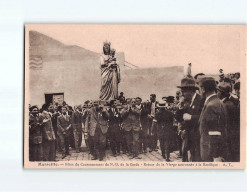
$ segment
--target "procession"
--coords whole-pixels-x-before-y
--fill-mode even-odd
[[[189,63],[185,74],[177,88],[176,93],[168,96],[158,97],[151,89],[145,100],[140,97],[125,97],[124,91],[119,92],[118,86],[121,81],[120,69],[115,54],[115,49],[111,49],[111,43],[107,41],[103,43],[103,52],[100,57],[101,83],[99,99],[93,100],[87,100],[78,105],[70,105],[64,101],[60,104],[56,102],[39,106],[29,104],[29,161],[58,161],[71,155],[71,150],[78,154],[87,153],[92,161],[107,161],[106,153],[110,153],[113,159],[125,155],[130,160],[141,160],[145,154],[153,154],[160,153],[164,161],[171,161],[171,153],[175,151],[181,162],[240,162],[240,72],[225,75],[223,69],[219,70],[217,79],[202,73],[192,74],[192,63]]]

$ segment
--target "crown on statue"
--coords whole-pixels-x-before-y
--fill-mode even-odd
[[[109,45],[110,47],[111,43],[112,42],[106,41],[103,43],[105,45],[103,46],[108,45]]]

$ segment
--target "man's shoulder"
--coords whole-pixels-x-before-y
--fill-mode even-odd
[[[221,106],[219,105],[223,105],[223,104],[220,99],[216,96],[216,97],[211,98],[208,102],[206,107],[208,108],[206,109],[217,109]]]
[[[34,120],[35,118],[31,113],[29,116],[29,120]]]
[[[231,101],[234,105],[238,105],[239,103],[239,99],[236,98],[232,96],[230,96],[229,101]]]
[[[64,116],[60,115],[56,118],[60,119],[63,118],[63,117]]]
[[[227,107],[231,108],[235,108],[236,107],[234,103],[229,99],[227,99],[223,101],[223,105],[224,103]]]
[[[41,114],[38,116],[40,119],[44,119],[45,118],[43,114]]]

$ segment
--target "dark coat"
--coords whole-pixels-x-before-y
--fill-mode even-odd
[[[147,103],[143,103],[145,104],[141,105],[141,110],[140,119],[143,131],[147,131],[148,129],[148,125],[149,123],[148,118],[148,114],[149,108],[147,108]]]
[[[227,147],[226,142],[227,133],[226,126],[227,114],[222,102],[220,100],[216,95],[212,95],[205,103],[202,111],[200,116],[199,123],[200,139],[200,143],[201,159],[204,161],[213,161],[213,158],[220,157],[221,157],[225,158],[226,156]],[[212,134],[219,132],[220,132],[221,135],[214,135]]]
[[[151,108],[152,102],[148,102],[147,104],[146,111],[148,114],[151,114]],[[156,100],[155,105],[155,113],[156,113],[158,109],[157,104],[158,106],[158,102]]]
[[[109,121],[108,123],[109,127],[109,131],[113,131],[120,130],[120,127],[121,117],[120,113],[119,113],[117,108],[114,108],[114,112],[113,113],[112,108],[108,111],[109,115]],[[115,115],[114,113],[115,111]]]
[[[157,134],[159,138],[164,138],[168,140],[170,139],[173,129],[173,113],[170,111],[163,109],[160,110],[160,111],[156,113],[155,117],[157,121],[158,130]]]
[[[80,131],[82,131],[82,121],[83,123],[82,118],[82,114],[77,111],[76,111],[72,113],[71,123],[72,123],[73,130]]]
[[[40,117],[38,116],[36,117],[31,114],[29,119],[29,123],[30,127],[29,130],[29,136],[30,144],[41,144],[42,142],[42,129],[41,124],[42,126],[42,121]]]
[[[235,106],[233,102],[228,98],[227,98],[223,100],[223,104],[227,112],[227,137],[229,149],[229,155],[226,157],[230,158],[228,160],[232,162],[239,161],[239,157],[240,141],[240,128],[239,124],[240,118],[237,106]]]
[[[188,113],[188,114],[192,115],[191,120],[187,121],[184,121],[184,128],[189,134],[191,139],[192,138],[198,139],[200,138],[199,127],[198,123],[199,119],[204,103],[200,95],[198,94],[196,94],[195,98],[191,105],[190,105],[184,109],[184,113]]]
[[[57,112],[51,115],[53,116],[51,117],[52,119],[53,130],[54,130],[56,136],[57,132],[57,118],[60,114]]]

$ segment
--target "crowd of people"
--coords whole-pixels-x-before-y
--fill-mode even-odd
[[[62,105],[54,104],[44,104],[40,110],[37,106],[29,106],[29,161],[55,161],[57,152],[61,152],[63,158],[70,154],[71,147],[78,153],[82,152],[82,140],[85,140],[87,150],[91,155],[91,160],[104,160],[106,148],[110,150],[113,157],[120,155],[125,154],[131,159],[142,159],[140,154],[150,152],[157,152],[160,148],[162,156],[166,161],[170,161],[170,152],[177,150],[183,162],[198,162],[202,161],[209,162],[217,161],[240,162],[240,73],[225,75],[221,69],[218,82],[213,78],[200,73],[192,77],[190,73],[183,78],[175,96],[162,97],[162,100],[158,102],[155,94],[151,94],[149,101],[143,101],[141,97],[131,98],[125,98],[122,91],[117,99],[109,101],[86,101],[84,104],[71,107],[64,101]]]

